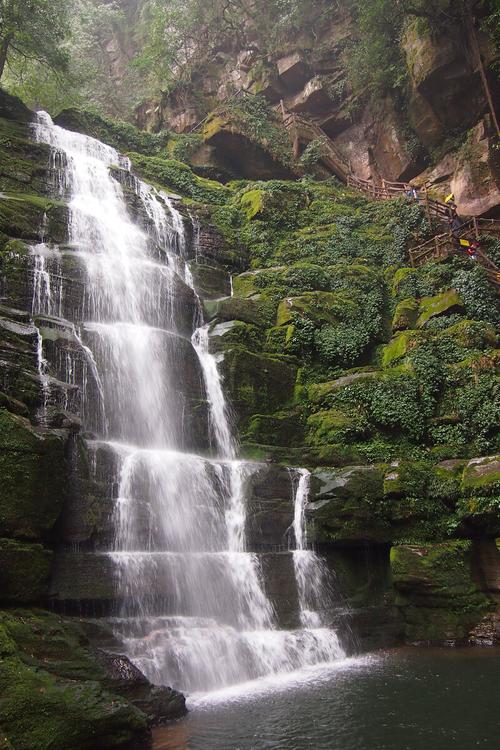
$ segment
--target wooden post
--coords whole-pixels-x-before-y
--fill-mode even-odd
[[[429,224],[430,227],[432,227],[432,221],[431,217],[429,201],[427,187],[425,187],[425,208],[427,217]]]
[[[281,99],[280,102],[282,114],[283,119],[284,123],[286,119],[286,112],[283,99]]]
[[[476,217],[473,217],[473,224],[474,232],[476,240],[479,240],[479,232],[478,225]]]

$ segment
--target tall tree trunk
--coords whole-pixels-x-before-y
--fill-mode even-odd
[[[11,31],[5,36],[0,43],[0,78],[1,80],[5,67],[6,63],[10,45],[13,39],[14,35]]]
[[[471,15],[467,14],[465,21],[468,35],[469,43],[474,60],[478,68],[480,75],[484,92],[495,128],[498,137],[500,137],[500,131],[499,124],[495,109],[490,87],[482,58],[476,31],[473,19]]]

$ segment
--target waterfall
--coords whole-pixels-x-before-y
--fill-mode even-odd
[[[96,140],[54,125],[47,114],[40,113],[34,128],[37,139],[52,146],[51,171],[55,194],[69,204],[68,251],[84,270],[85,292],[79,319],[69,324],[92,378],[81,380],[84,404],[93,398],[100,403],[82,414],[90,452],[104,448],[114,456],[117,468],[112,545],[101,553],[112,564],[116,574],[118,606],[110,623],[128,655],[152,681],[191,691],[206,691],[280,672],[289,672],[314,664],[330,662],[345,655],[334,632],[307,616],[307,577],[312,569],[295,562],[303,628],[280,630],[264,584],[259,555],[247,550],[246,533],[248,484],[259,465],[238,460],[217,363],[209,348],[208,327],[203,324],[200,305],[187,264],[189,252],[182,218],[167,195],[144,184],[130,173],[130,164],[113,149]],[[192,409],[207,403],[212,457],[199,454],[189,418]],[[43,262],[35,261],[34,311],[39,311],[50,285]],[[296,510],[297,555],[310,555],[305,549],[303,509]],[[136,218],[130,213],[119,173],[128,188],[134,190]],[[73,361],[65,366],[66,377],[74,383]],[[297,492],[296,505],[305,504],[306,490]],[[33,248],[34,257],[42,257],[42,249]]]
[[[295,540],[295,548],[293,552],[293,557],[299,603],[301,623],[305,628],[322,628],[324,624],[321,612],[327,610],[332,603],[333,595],[331,575],[324,562],[318,554],[312,550],[308,549],[306,520],[305,516],[310,486],[310,472],[305,469],[296,469],[294,479],[296,484],[294,496],[294,511],[293,528]],[[331,630],[327,630],[326,637],[337,639],[336,634]]]

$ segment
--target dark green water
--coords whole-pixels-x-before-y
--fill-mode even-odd
[[[193,700],[188,719],[155,732],[155,750],[474,750],[500,750],[500,649],[421,650],[402,649],[346,661],[335,668],[305,675],[293,682],[268,684]]]

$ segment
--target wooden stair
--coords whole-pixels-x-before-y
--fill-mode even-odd
[[[430,261],[439,261],[460,252],[457,248],[457,237],[472,240],[480,240],[481,234],[487,234],[500,236],[500,221],[491,219],[474,219],[463,224],[459,231],[454,234],[449,231],[444,233],[438,234],[426,242],[419,245],[409,251],[411,266],[419,267]],[[477,261],[485,270],[491,283],[500,291],[500,268],[479,248],[475,253]]]

